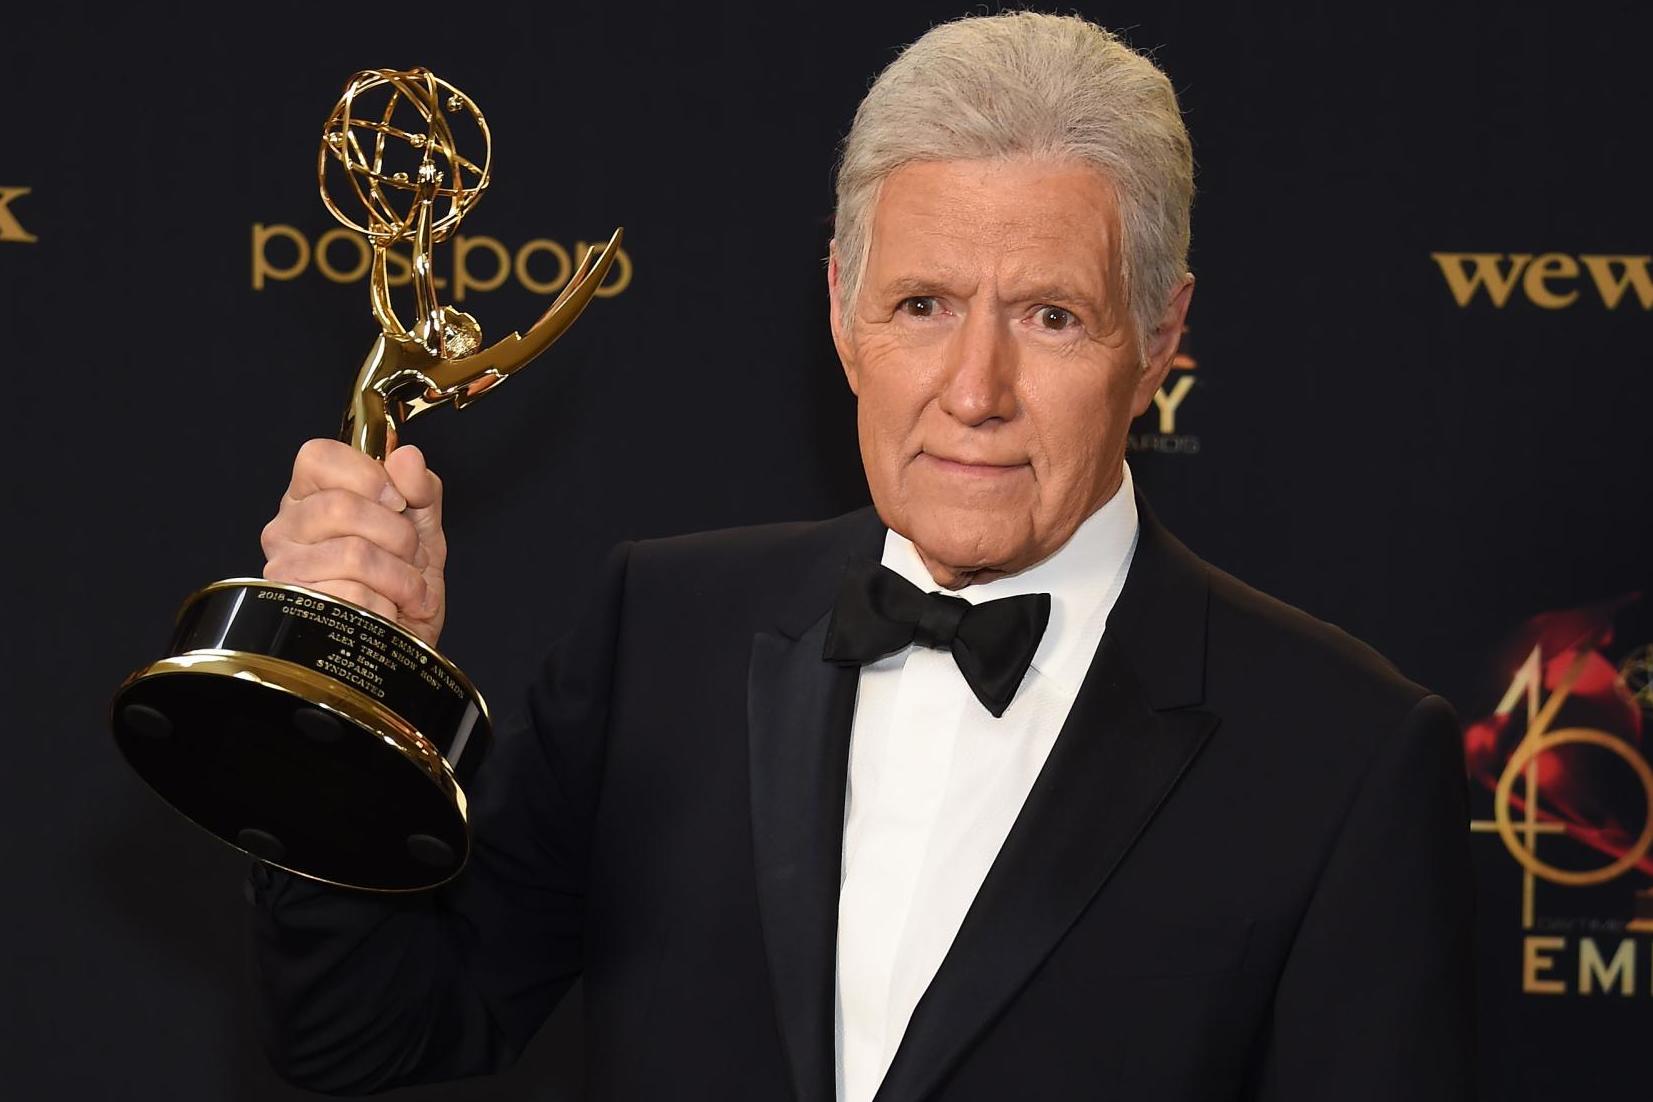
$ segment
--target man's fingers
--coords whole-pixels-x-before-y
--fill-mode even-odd
[[[317,544],[342,536],[360,535],[398,557],[411,562],[416,560],[420,547],[420,536],[413,520],[404,513],[398,513],[347,490],[328,489],[316,491],[301,501],[285,503],[281,512],[265,530],[262,540],[267,557],[278,556],[286,543]]]
[[[404,445],[394,450],[385,462],[385,469],[393,484],[408,504],[404,515],[415,525],[421,544],[429,551],[437,566],[444,564],[446,547],[441,525],[442,503],[442,486],[439,477],[427,467],[422,454],[416,446]]]
[[[298,502],[319,491],[331,489],[346,490],[398,512],[406,507],[406,500],[394,484],[383,465],[341,441],[317,438],[307,441],[300,449],[295,460],[288,496]]]
[[[398,607],[416,618],[426,616],[427,584],[420,570],[371,541],[359,536],[347,535],[312,544],[288,544],[265,565],[265,578],[321,588],[323,582],[351,582],[366,588],[381,598],[393,617]]]
[[[294,464],[292,479],[276,516],[265,528],[260,539],[267,559],[263,575],[270,580],[301,585],[356,604],[402,624],[434,645],[443,620],[445,543],[440,524],[442,487],[416,447],[396,448],[383,464],[338,441],[318,439],[304,443]]]
[[[425,508],[440,503],[440,482],[429,469],[419,448],[413,445],[401,445],[387,457],[384,466],[387,475],[411,508]]]

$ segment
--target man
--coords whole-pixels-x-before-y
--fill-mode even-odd
[[[861,449],[875,508],[817,524],[769,526],[621,546],[611,558],[588,614],[546,661],[521,724],[503,734],[475,784],[476,852],[451,889],[398,902],[324,889],[264,870],[254,874],[260,975],[276,1065],[299,1083],[344,1092],[488,1071],[512,1059],[575,978],[584,977],[591,1091],[600,1098],[834,1099],[1456,1099],[1470,1094],[1469,874],[1461,768],[1451,711],[1356,641],[1211,569],[1176,542],[1135,494],[1124,459],[1126,431],[1167,375],[1192,293],[1186,264],[1192,157],[1169,82],[1151,63],[1082,19],[1015,13],[935,27],[882,73],[858,111],[839,172],[837,226],[828,275],[833,337],[858,402]],[[311,442],[264,540],[270,578],[313,585],[396,618],[434,643],[444,617],[439,485],[412,447],[377,465],[337,443]]]

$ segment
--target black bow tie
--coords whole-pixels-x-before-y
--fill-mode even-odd
[[[949,650],[973,693],[997,719],[1006,711],[1031,663],[1050,615],[1050,595],[1045,593],[1008,597],[973,605],[962,598],[923,591],[883,565],[869,562],[850,566],[844,579],[830,621],[823,658],[840,665],[865,665],[914,644]]]

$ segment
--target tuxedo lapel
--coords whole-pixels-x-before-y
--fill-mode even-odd
[[[1032,975],[1105,884],[1215,728],[1218,717],[1192,707],[1201,691],[1206,587],[1204,572],[1139,503],[1142,530],[1130,573],[1098,651],[1058,739],[934,979],[914,1012],[875,1102],[917,1102],[929,1095]]]
[[[779,1027],[793,1075],[798,1102],[828,1102],[835,1097],[833,1022],[837,919],[848,752],[859,670],[825,662],[823,655],[831,601],[846,560],[873,554],[884,529],[869,509],[822,557],[819,568],[797,582],[790,609],[777,631],[758,632],[753,638],[748,677],[748,724],[751,815],[758,904]]]

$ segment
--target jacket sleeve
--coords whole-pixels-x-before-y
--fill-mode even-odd
[[[260,865],[251,874],[253,968],[266,1047],[276,1071],[298,1085],[330,1093],[353,1094],[495,1071],[513,1061],[581,971],[587,857],[602,769],[604,739],[629,545],[611,554],[586,613],[552,650],[530,689],[524,715],[502,728],[467,791],[472,806],[473,848],[466,870],[448,888],[412,896],[381,896],[325,887]]]
[[[1269,1029],[1257,1097],[1265,1102],[1361,1102],[1457,1102],[1474,1097],[1473,875],[1469,847],[1467,796],[1458,723],[1448,703],[1432,695],[1415,705],[1402,727],[1381,742],[1335,842],[1281,975]]]

